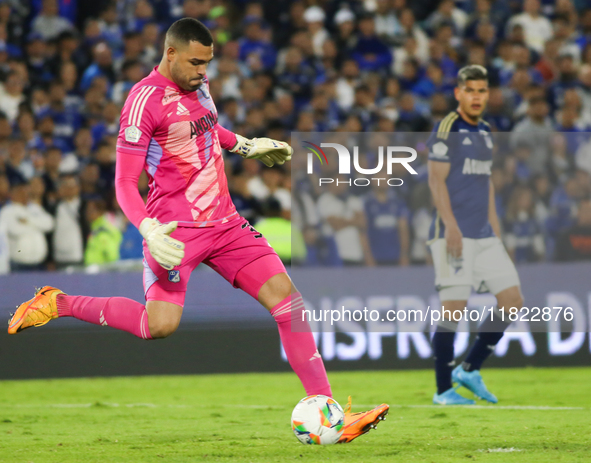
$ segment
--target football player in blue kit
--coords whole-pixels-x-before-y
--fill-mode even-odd
[[[480,398],[496,404],[497,398],[487,390],[480,373],[481,366],[494,349],[509,324],[499,311],[514,307],[521,308],[523,303],[517,271],[502,243],[499,222],[496,212],[494,190],[490,177],[492,164],[493,144],[489,126],[481,117],[486,107],[489,94],[487,70],[480,65],[470,65],[460,69],[454,94],[459,106],[435,126],[427,144],[430,150],[428,166],[429,186],[433,196],[436,212],[431,228],[429,245],[432,253],[435,272],[435,281],[441,304],[446,310],[437,325],[432,340],[435,363],[437,390],[433,398],[434,404],[451,405],[472,405],[474,401],[463,397],[455,391],[458,387],[464,386]],[[481,324],[475,341],[463,363],[454,368],[454,340],[458,322],[462,317],[473,287],[480,292],[489,291],[497,298],[497,308],[490,312]]]

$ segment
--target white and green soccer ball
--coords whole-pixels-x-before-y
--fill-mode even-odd
[[[302,399],[296,406],[293,411],[291,419],[292,429],[295,435],[301,443],[305,444],[328,445],[337,443],[344,431],[345,415],[343,410],[339,404],[333,399],[324,395],[312,395]]]

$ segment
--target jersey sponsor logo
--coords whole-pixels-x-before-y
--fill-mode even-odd
[[[127,127],[124,132],[125,136],[125,140],[128,142],[134,143],[138,143],[141,137],[142,133],[139,129],[139,128],[134,125],[130,125],[132,126]]]
[[[181,99],[181,96],[177,90],[171,87],[166,87],[164,97],[163,95],[162,101],[162,105],[167,105],[172,103]]]
[[[178,270],[172,270],[168,271],[168,280],[173,283],[176,283],[180,282],[180,271]]]
[[[466,158],[463,165],[462,174],[469,175],[491,175],[492,160],[485,161]]]
[[[462,145],[472,145],[472,140],[471,142],[470,138],[467,137],[463,140]]]
[[[218,122],[218,118],[217,113],[210,111],[208,114],[202,117],[195,121],[190,121],[191,131],[191,138],[197,137],[201,135],[212,128]]]

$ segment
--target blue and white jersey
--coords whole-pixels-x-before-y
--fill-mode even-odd
[[[493,145],[489,124],[481,120],[477,125],[470,124],[463,120],[457,111],[453,111],[440,122],[436,124],[427,142],[430,151],[429,156],[430,161],[450,163],[450,171],[446,181],[450,199],[452,210],[464,238],[480,239],[495,236],[488,219],[489,199],[489,178],[491,174]],[[430,240],[444,237],[444,225],[436,210],[429,236]]]

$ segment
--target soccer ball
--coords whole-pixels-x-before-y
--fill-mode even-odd
[[[344,429],[345,415],[343,410],[339,404],[333,399],[324,395],[312,395],[302,399],[296,406],[293,411],[291,419],[292,429],[295,435],[301,443],[305,444],[328,445],[337,443],[342,434]]]

